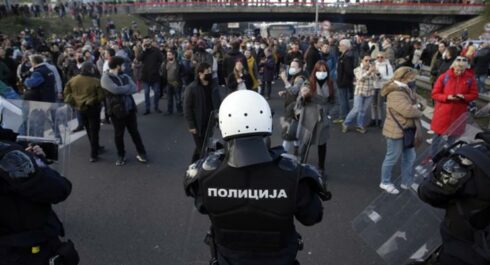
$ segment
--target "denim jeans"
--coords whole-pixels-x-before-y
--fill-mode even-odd
[[[150,93],[151,88],[154,92],[154,99],[153,97],[154,103],[154,110],[159,109],[160,89],[160,82],[158,81],[153,83],[142,82],[142,86],[144,90],[145,96],[145,103],[146,111],[149,112],[151,108]]]
[[[379,120],[383,121],[385,116],[384,110],[385,110],[383,97],[381,95],[381,89],[376,89],[373,98],[371,106],[371,119],[374,120]]]
[[[416,156],[415,148],[403,148],[403,139],[393,139],[387,138],[387,151],[382,165],[381,174],[381,183],[386,184],[392,183],[392,170],[401,156],[402,158],[401,162],[401,166],[402,184],[408,185],[412,183],[413,179],[413,172],[414,164]]]
[[[336,93],[337,91],[339,105],[340,107],[340,114],[339,118],[344,119],[347,115],[349,113],[350,107],[349,101],[350,97],[352,94],[352,92],[350,88],[342,88],[338,87]]]
[[[485,82],[488,76],[486,75],[478,75],[480,76],[476,76],[477,83],[478,87],[479,93],[485,93],[486,91],[486,87]]]
[[[167,91],[168,101],[167,112],[169,113],[173,113],[174,107],[174,100],[175,100],[177,112],[180,113],[184,112],[183,111],[182,98],[182,88],[181,86],[177,87],[177,88],[172,85],[168,84],[170,85],[167,85]]]
[[[344,125],[349,126],[353,124],[354,123],[354,119],[356,119],[357,128],[358,127],[364,128],[365,119],[366,113],[369,107],[371,106],[372,96],[362,96],[358,95],[360,96],[354,96],[354,102],[353,107],[345,119],[344,124]]]

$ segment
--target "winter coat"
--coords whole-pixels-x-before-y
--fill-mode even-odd
[[[490,48],[484,48],[480,50],[479,50],[473,60],[473,62],[474,72],[476,76],[484,75],[488,75],[490,63]]]
[[[448,129],[462,114],[466,113],[468,103],[476,99],[478,95],[477,85],[472,70],[467,70],[460,76],[456,76],[454,69],[450,68],[447,72],[442,74],[437,80],[432,91],[432,97],[435,102],[435,106],[431,125],[431,129],[437,134],[441,135],[450,133],[450,135],[458,136],[464,133],[464,124],[455,129],[448,133]],[[453,101],[448,101],[447,98],[450,95],[455,95],[458,94],[462,94],[465,98],[463,100]]]
[[[263,82],[272,82],[274,78],[274,72],[275,62],[272,56],[268,56],[270,57],[267,57],[265,62],[260,64],[260,67],[264,69],[263,72]]]
[[[320,60],[320,54],[317,48],[313,46],[310,46],[307,51],[305,55],[306,73],[307,75],[311,74],[316,63],[316,62]]]
[[[141,81],[149,83],[154,83],[160,81],[160,75],[159,73],[160,67],[163,61],[163,56],[161,52],[156,48],[152,47],[143,51],[138,60],[142,62],[142,70]]]
[[[376,64],[376,68],[380,75],[380,78],[375,81],[374,87],[375,89],[379,89],[383,87],[386,82],[392,78],[394,73],[391,65],[388,60],[386,60],[382,62],[376,61],[375,66]]]
[[[256,91],[257,91],[258,88],[260,84],[259,83],[259,76],[258,67],[256,63],[254,58],[251,55],[247,60],[247,66],[248,72],[252,82],[252,89]]]
[[[209,119],[210,111],[214,110],[218,110],[221,100],[218,87],[211,83],[210,85],[211,91],[212,106],[206,106],[206,93],[205,88],[201,84],[199,80],[195,80],[195,81],[185,88],[184,95],[184,117],[188,125],[188,129],[196,129],[199,136],[204,137],[207,127]]]
[[[236,61],[239,60],[242,62],[243,66],[247,66],[247,60],[246,58],[240,51],[236,50],[232,50],[227,54],[225,55],[223,63],[223,73],[225,77],[228,77],[233,71],[234,70]]]
[[[340,57],[339,57],[337,65],[337,84],[338,88],[352,88],[353,86],[354,74],[354,67],[355,69],[354,61],[354,57],[351,50],[344,52]]]
[[[90,106],[95,106],[99,104],[105,97],[104,92],[100,84],[100,80],[96,78],[82,75],[78,75],[69,80],[69,81],[65,86],[64,93],[63,91],[65,102],[69,104],[73,107],[78,110],[86,110]]]
[[[386,97],[386,116],[383,128],[383,134],[386,138],[395,139],[399,139],[403,138],[403,132],[396,123],[391,114],[392,113],[395,118],[403,128],[411,128],[416,127],[415,122],[422,116],[422,112],[415,106],[416,98],[415,93],[404,84],[397,82],[389,82],[383,87],[381,93],[382,96]]]
[[[228,89],[231,91],[236,91],[238,88],[239,90],[239,85],[237,81],[237,79],[234,72],[233,72],[228,76],[227,81],[228,79]],[[242,75],[241,79],[242,79],[246,89],[249,90],[253,89],[252,88],[252,81],[249,74],[245,72]]]
[[[143,66],[141,62],[136,60],[135,60],[132,65],[133,73],[134,80],[139,81],[141,80],[142,76],[142,66]]]

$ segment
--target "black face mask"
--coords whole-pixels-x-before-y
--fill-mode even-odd
[[[212,80],[212,74],[210,73],[206,74],[205,73],[204,80],[205,80],[209,82],[213,81]]]
[[[407,83],[407,86],[411,89],[415,89],[416,87],[416,81],[411,81]]]

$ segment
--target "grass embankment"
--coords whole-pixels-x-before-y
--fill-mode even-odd
[[[48,34],[65,34],[72,31],[77,26],[77,22],[70,16],[66,16],[62,19],[58,17],[37,18],[31,17],[11,17],[0,18],[0,32],[13,37],[26,28],[36,29],[41,25]],[[147,26],[142,18],[136,15],[119,14],[117,15],[113,15],[103,16],[101,19],[101,26],[103,29],[111,18],[115,24],[117,29],[120,29],[124,27],[129,27],[134,20],[137,23],[140,30],[143,35],[147,35]],[[86,28],[92,27],[91,19],[86,16],[83,22],[83,26]]]

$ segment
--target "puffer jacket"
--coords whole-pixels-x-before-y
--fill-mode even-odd
[[[412,128],[416,126],[414,122],[422,116],[422,112],[415,106],[416,100],[416,95],[404,84],[396,82],[389,82],[382,88],[381,95],[387,98],[387,103],[386,116],[383,128],[383,134],[386,138],[397,139],[403,138],[403,132],[397,124],[390,113],[390,111],[403,128]]]
[[[453,68],[451,68],[440,76],[437,80],[432,91],[432,97],[435,101],[435,105],[433,117],[431,124],[431,129],[439,135],[448,134],[456,136],[461,135],[464,131],[464,125],[451,128],[451,132],[446,131],[460,116],[466,112],[468,103],[476,99],[478,95],[477,85],[472,70],[466,70],[462,75],[458,76],[455,74]],[[450,95],[455,95],[458,94],[462,94],[465,98],[463,100],[453,101],[448,101],[447,98]]]

